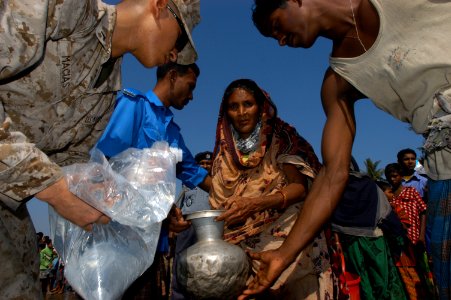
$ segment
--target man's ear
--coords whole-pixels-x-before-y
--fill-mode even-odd
[[[151,6],[150,8],[156,19],[159,19],[160,17],[161,12],[165,10],[169,0],[148,0],[148,4]]]

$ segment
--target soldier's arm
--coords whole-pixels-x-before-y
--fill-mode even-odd
[[[22,0],[3,1],[0,5],[0,39],[2,42],[2,47],[0,47],[0,82],[13,76],[31,67],[41,59],[44,53],[46,37],[47,23],[47,14],[50,9],[48,1]]]
[[[38,1],[34,0],[9,0],[0,2],[0,40],[2,44],[0,48],[0,84],[15,76],[24,74],[42,59],[45,52],[46,42],[49,40],[58,40],[85,30],[97,22],[97,16],[102,13],[102,8],[96,0],[84,0],[72,1],[62,0],[58,1],[42,0]]]
[[[3,119],[0,113],[0,121],[2,121],[0,128],[0,200],[13,211],[23,202],[28,200],[35,194],[48,187],[63,177],[60,167],[54,163],[41,151],[20,132],[10,130],[11,121],[8,117]]]
[[[74,223],[86,229],[90,229],[91,223],[100,222],[104,223],[110,220],[100,212],[77,197],[70,192],[61,170],[59,166],[49,160],[47,156],[26,139],[24,135],[18,132],[14,132],[9,131],[10,118],[6,118],[0,128],[0,201],[12,210],[16,209],[22,204],[34,195],[39,199],[46,202],[53,207],[60,215]]]
[[[0,39],[3,45],[0,49],[0,85],[21,76],[26,76],[27,72],[43,59],[46,41],[50,39],[54,40],[62,38],[90,26],[96,20],[98,7],[88,3],[96,0],[64,1],[9,0],[0,2]],[[13,210],[35,195],[53,205],[59,213],[75,223],[84,226],[97,220],[102,214],[68,192],[60,167],[54,163],[21,132],[10,129],[14,127],[4,110],[0,98],[0,201]],[[86,213],[87,218],[82,217],[79,213]]]

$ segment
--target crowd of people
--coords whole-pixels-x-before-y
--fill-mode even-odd
[[[419,0],[400,1],[358,0],[255,0],[251,18],[259,32],[278,41],[281,46],[310,48],[320,36],[334,42],[321,90],[322,103],[327,118],[322,135],[321,163],[308,142],[291,126],[278,117],[275,103],[264,89],[250,79],[238,79],[226,87],[220,107],[210,171],[203,168],[187,148],[170,108],[181,109],[192,99],[200,72],[191,32],[200,20],[200,0],[124,0],[116,5],[109,5],[97,0],[63,0],[59,1],[9,0],[0,5],[0,38],[5,46],[0,49],[0,228],[0,255],[4,258],[0,291],[1,299],[39,299],[48,291],[60,291],[65,279],[57,276],[65,267],[58,263],[50,241],[39,242],[37,256],[35,231],[24,203],[34,197],[46,202],[65,218],[86,230],[91,230],[94,223],[109,223],[109,218],[70,192],[61,167],[88,160],[90,150],[97,146],[108,158],[130,147],[147,148],[157,141],[165,141],[183,151],[183,157],[177,168],[177,177],[189,189],[200,188],[207,192],[209,206],[226,210],[218,219],[225,222],[225,240],[247,250],[252,261],[252,270],[247,287],[239,298],[245,299],[257,294],[270,299],[338,299],[350,297],[339,275],[344,271],[342,255],[347,269],[361,277],[360,292],[364,299],[451,299],[451,183],[451,136],[450,38],[442,33],[451,32],[451,2]],[[352,160],[352,148],[356,131],[354,102],[368,97],[380,108],[402,121],[410,123],[414,130],[425,137],[422,159],[425,171],[416,170],[417,159],[415,151],[406,148],[398,153],[397,162],[385,166],[385,182],[375,182],[360,172]],[[124,294],[124,299],[167,299],[170,295],[171,268],[167,261],[172,237],[190,227],[179,206],[174,205],[162,227],[154,263]],[[130,52],[146,67],[157,66],[157,85],[146,93],[120,87],[122,56]]]
[[[311,145],[297,133],[296,129],[279,118],[276,106],[269,94],[251,79],[239,79],[231,82],[225,90],[219,109],[214,152],[207,151],[192,155],[184,143],[178,127],[173,120],[170,106],[182,110],[191,98],[200,72],[196,64],[184,66],[172,62],[157,68],[158,80],[153,90],[144,94],[138,91],[125,89],[119,99],[111,121],[96,145],[108,158],[130,147],[149,147],[162,136],[171,144],[184,149],[184,157],[177,169],[177,176],[184,184],[178,199],[162,229],[154,263],[125,292],[123,299],[191,299],[176,280],[177,255],[196,242],[194,230],[183,216],[193,212],[209,209],[226,209],[217,221],[225,221],[225,240],[253,252],[277,249],[285,241],[302,209],[306,195],[321,165]],[[360,277],[360,294],[363,299],[436,299],[438,294],[431,270],[430,238],[426,231],[427,176],[413,149],[402,149],[397,155],[397,162],[385,166],[385,180],[371,178],[360,169],[353,158],[349,168],[350,177],[340,202],[332,215],[329,223],[265,293],[267,299],[346,299],[348,295],[339,279],[342,272],[339,254],[344,256],[347,271]],[[58,293],[64,290],[63,264],[58,264],[57,254],[50,241],[44,237],[41,252],[41,280],[43,293]],[[171,77],[180,87],[172,91],[180,97],[168,97]],[[259,261],[254,259],[250,281],[259,271]],[[152,118],[156,120],[170,119],[163,128],[157,122],[145,122]],[[168,116],[158,118],[153,113]],[[59,278],[55,270],[61,270]],[[152,136],[145,131],[154,132]]]

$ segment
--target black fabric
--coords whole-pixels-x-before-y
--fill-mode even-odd
[[[376,228],[378,224],[378,220],[376,218],[378,203],[378,198],[377,185],[372,179],[367,176],[358,176],[350,174],[348,182],[341,200],[334,212],[331,219],[332,223],[340,226],[349,227],[372,227]]]

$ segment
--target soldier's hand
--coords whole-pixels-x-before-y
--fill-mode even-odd
[[[42,201],[46,202],[54,208],[56,212],[66,219],[88,231],[92,230],[92,223],[99,223],[106,224],[111,220],[102,213],[79,198],[70,192],[67,183],[64,178],[62,178],[52,185],[36,194],[35,197]]]

